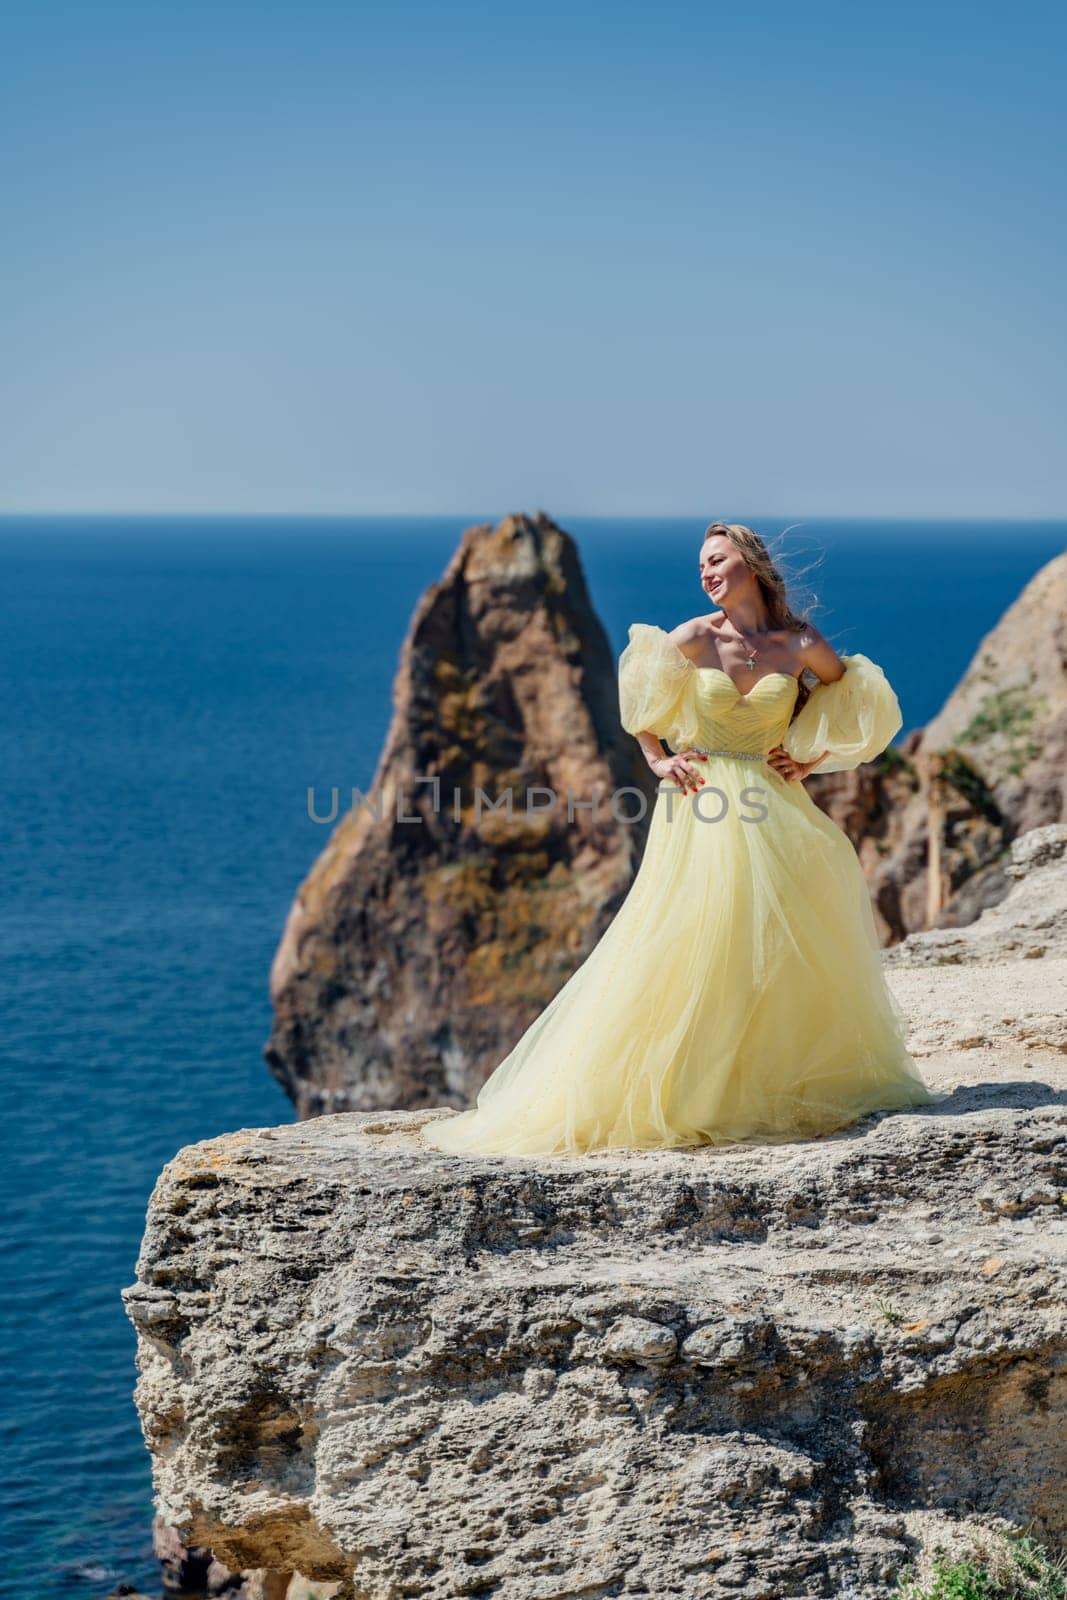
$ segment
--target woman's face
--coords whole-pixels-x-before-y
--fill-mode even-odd
[[[736,601],[747,593],[754,584],[754,575],[738,549],[726,535],[716,534],[707,538],[702,545],[699,561],[700,577],[703,588],[713,602],[720,606],[729,601]]]

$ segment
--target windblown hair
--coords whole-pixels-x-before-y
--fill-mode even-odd
[[[705,529],[703,540],[716,535],[725,535],[740,552],[755,576],[768,611],[771,628],[799,632],[812,625],[809,618],[794,611],[788,596],[786,579],[774,560],[763,539],[747,525],[712,522]],[[802,672],[792,716],[796,716],[810,694],[814,683],[806,683]],[[815,683],[819,680],[812,674]]]

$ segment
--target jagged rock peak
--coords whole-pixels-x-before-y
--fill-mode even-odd
[[[611,814],[611,792],[632,784],[646,800],[655,780],[619,723],[615,656],[591,602],[575,541],[542,511],[467,528],[439,581],[430,585],[416,607],[399,655],[391,723],[369,794],[342,819],[297,895],[270,976],[277,1021],[264,1054],[303,1117],[334,1110],[468,1103],[487,1076],[600,939],[632,881],[646,829]],[[585,806],[597,794],[601,800],[596,815]]]

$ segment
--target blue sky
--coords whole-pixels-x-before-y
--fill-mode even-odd
[[[456,4],[202,3],[14,2],[0,13],[0,156],[5,240],[0,259],[0,509],[500,514],[542,507],[554,515],[1065,515],[1064,121],[1060,98],[1067,13],[1051,5],[833,4]]]

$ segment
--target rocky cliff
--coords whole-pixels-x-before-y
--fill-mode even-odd
[[[647,828],[614,817],[608,803],[614,791],[631,785],[640,792],[622,803],[622,816],[635,816],[655,785],[637,745],[619,726],[614,655],[591,604],[575,543],[546,515],[468,528],[441,579],[423,595],[403,644],[395,682],[393,721],[368,795],[339,824],[294,901],[270,977],[276,1019],[265,1057],[302,1117],[335,1110],[467,1103],[511,1042],[520,1036],[596,944],[630,886]]]
[[[967,761],[1000,814],[1009,820],[1015,834],[1065,819],[1067,784],[1067,557],[1064,553],[1041,569],[1007,610],[999,623],[980,643],[966,673],[940,713],[922,730],[921,751],[956,752]]]
[[[1011,842],[1026,831],[1067,819],[1067,557],[1065,553],[1044,566],[1010,605],[995,628],[980,641],[966,672],[936,717],[888,758],[852,773],[808,778],[809,793],[855,841],[869,878],[885,944],[922,929],[966,925],[1008,892],[1011,880],[1005,872]]]
[[[229,1135],[184,1149],[162,1172],[152,1196],[136,1281],[123,1296],[138,1335],[138,1400],[162,1520],[232,1569],[257,1569],[260,1592],[280,1596],[307,1578],[357,1598],[737,1595],[749,1600],[888,1597],[901,1565],[934,1543],[1025,1524],[1056,1549],[1067,1536],[1067,1406],[1063,1328],[1067,1226],[1067,1056],[1061,1022],[1067,982],[1067,828],[1059,825],[1015,843],[1013,896],[996,910],[1001,923],[908,943],[887,969],[927,1081],[948,1093],[934,1108],[872,1115],[831,1138],[788,1145],[665,1152],[602,1152],[579,1159],[446,1158],[417,1142],[418,1124],[448,1111],[355,1112]]]

